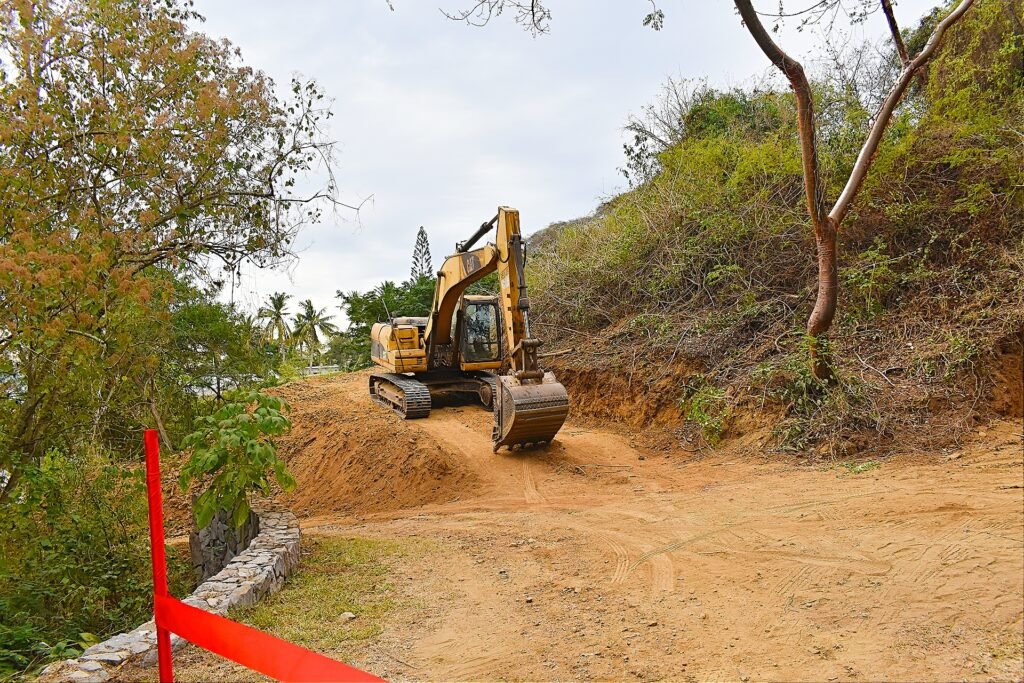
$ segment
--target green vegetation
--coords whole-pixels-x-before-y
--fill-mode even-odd
[[[13,493],[24,471],[38,462],[49,449],[75,447],[84,434],[103,440],[152,424],[151,407],[159,404],[166,346],[191,339],[169,339],[167,321],[180,304],[178,284],[202,280],[220,264],[231,274],[243,260],[266,266],[284,260],[299,226],[317,217],[317,207],[292,193],[296,178],[318,168],[315,161],[330,150],[318,127],[327,113],[318,106],[322,96],[315,84],[295,82],[288,100],[279,100],[266,76],[242,63],[231,46],[196,33],[189,26],[197,17],[188,4],[59,0],[10,8],[0,19],[0,54],[5,55],[0,81],[0,167],[17,170],[0,175],[4,207],[0,227],[0,468],[10,474],[0,485],[0,503]],[[8,64],[36,64],[38,69],[8,68]],[[330,186],[316,196],[330,198]]]
[[[783,410],[783,415],[772,431],[781,450],[797,452],[817,451],[821,453],[832,455],[849,449],[848,438],[853,434],[866,431],[878,438],[892,435],[886,411],[873,402],[869,386],[857,375],[840,374],[833,385],[827,385],[814,378],[804,353],[796,353],[781,357],[781,365],[761,364],[751,374],[752,386],[768,398],[774,399]]]
[[[428,236],[424,227],[420,226],[417,233],[416,240],[412,257],[412,264],[410,274],[410,280],[415,281],[425,277],[428,278],[433,277],[433,260],[431,255]]]
[[[265,341],[273,341],[277,345],[283,359],[288,348],[292,331],[287,318],[287,302],[290,296],[284,293],[274,292],[268,299],[267,303],[257,311],[257,319],[263,322],[263,333]]]
[[[152,608],[144,477],[141,468],[127,468],[107,452],[93,450],[74,459],[52,450],[38,464],[26,470],[18,488],[18,496],[0,508],[0,650],[0,680],[36,667],[49,660],[74,656],[101,636],[147,620]],[[171,589],[180,595],[192,589],[192,571],[188,553],[168,552]]]
[[[285,463],[277,457],[274,436],[280,436],[290,429],[292,423],[281,413],[289,408],[282,399],[255,391],[250,391],[219,407],[210,415],[199,418],[196,430],[182,441],[182,448],[191,449],[191,456],[182,469],[179,480],[182,489],[186,491],[193,480],[210,479],[207,487],[194,503],[197,527],[204,528],[219,510],[228,511],[236,527],[240,527],[248,518],[251,510],[247,495],[257,490],[265,495],[270,493],[270,472],[284,491],[294,489],[295,481],[285,469]]]
[[[853,462],[846,462],[840,464],[850,475],[856,475],[871,471],[880,467],[881,463],[875,460],[866,461],[857,463]]]
[[[776,435],[781,446],[805,452],[837,453],[886,443],[901,428],[913,438],[947,438],[966,427],[986,382],[980,357],[1023,326],[1021,264],[1024,259],[1024,167],[1020,162],[1020,137],[1024,128],[1024,47],[1019,6],[1006,0],[980,1],[947,35],[941,51],[898,109],[863,188],[839,234],[841,302],[830,336],[837,382],[829,387],[806,372],[808,343],[803,331],[817,287],[814,236],[807,228],[794,97],[788,92],[758,89],[719,91],[702,84],[669,82],[663,98],[630,125],[637,137],[627,148],[627,173],[634,188],[602,205],[593,217],[557,225],[532,238],[528,271],[536,319],[552,347],[579,345],[583,335],[598,335],[612,353],[555,358],[572,390],[572,368],[647,363],[652,380],[676,371],[684,384],[697,368],[708,383],[783,413]],[[870,48],[840,55],[813,80],[824,196],[836,197],[850,172],[865,126],[898,61],[891,52],[872,62]],[[684,408],[694,421],[716,433],[715,419],[686,395]],[[952,409],[941,430],[916,429],[935,414],[936,404]],[[907,34],[907,44],[921,41],[935,23],[936,12]],[[624,332],[636,357],[614,358]]]
[[[218,300],[223,284],[216,274],[232,277],[244,261],[267,267],[287,260],[296,231],[334,201],[333,181],[295,191],[297,177],[314,177],[331,148],[320,127],[327,114],[317,84],[295,81],[284,99],[265,75],[245,64],[233,46],[195,31],[199,18],[188,2],[137,3],[126,0],[55,0],[43,3],[6,3],[0,19],[0,268],[0,594],[0,678],[76,652],[78,645],[144,621],[150,613],[147,524],[139,474],[143,428],[158,428],[166,451],[175,449],[201,416],[223,404],[229,390],[247,390],[273,381],[283,357],[251,317]]]
[[[853,300],[851,304],[856,308],[854,315],[861,314],[869,318],[883,312],[896,284],[897,278],[890,265],[895,261],[886,254],[887,244],[877,236],[872,245],[858,255],[856,265],[842,269],[840,274]]]
[[[283,590],[256,605],[232,611],[232,617],[302,646],[343,658],[351,645],[380,633],[383,627],[382,620],[397,605],[388,578],[391,565],[397,558],[422,551],[416,543],[372,539],[321,537],[304,539],[303,571],[288,582]],[[342,616],[347,611],[357,616],[350,620]]]
[[[389,280],[369,291],[361,293],[356,291],[346,293],[339,290],[336,295],[349,322],[349,328],[331,339],[329,355],[332,362],[347,370],[355,370],[370,366],[370,335],[373,324],[401,316],[429,316],[432,306],[436,280],[432,277],[421,275],[397,285]]]
[[[325,339],[336,333],[336,328],[330,321],[332,316],[328,316],[325,309],[317,310],[308,298],[299,304],[301,308],[295,319],[291,338],[296,348],[305,352],[308,356],[310,365],[314,363],[321,352]]]
[[[723,390],[709,383],[703,375],[698,375],[686,386],[686,390],[679,403],[684,410],[687,419],[695,424],[701,431],[704,440],[709,446],[714,446],[720,441],[730,414],[730,406]]]

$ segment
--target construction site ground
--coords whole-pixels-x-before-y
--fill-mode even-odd
[[[946,452],[891,457],[880,463],[814,462],[768,451],[757,434],[699,454],[645,447],[643,435],[571,418],[548,449],[493,453],[490,442],[491,414],[478,405],[437,407],[428,419],[404,422],[368,398],[366,372],[298,381],[279,390],[292,403],[294,428],[282,448],[299,488],[279,499],[300,516],[306,536],[407,540],[419,550],[392,557],[382,587],[394,598],[373,633],[332,654],[391,680],[716,680],[731,681],[1020,680],[1024,674],[1024,451],[1019,418],[982,424],[960,448]],[[176,659],[180,680],[258,679],[250,673],[190,647]],[[155,679],[155,669],[135,669],[128,675]]]

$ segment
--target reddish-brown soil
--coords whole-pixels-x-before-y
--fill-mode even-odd
[[[989,403],[993,410],[999,414],[1018,419],[1024,417],[1024,330],[1019,339],[1012,339],[997,349],[991,367],[993,380]]]
[[[300,488],[284,499],[302,516],[306,534],[434,539],[436,551],[395,565],[391,579],[399,607],[388,616],[382,633],[365,643],[355,664],[397,680],[678,680],[875,681],[1020,680],[1024,671],[1024,468],[1020,419],[996,421],[978,428],[960,450],[886,459],[880,466],[805,465],[801,459],[764,455],[751,438],[699,457],[635,445],[653,442],[606,425],[567,423],[549,450],[493,454],[489,442],[490,415],[476,406],[438,408],[428,419],[404,422],[369,401],[364,372],[289,385],[282,392],[294,408],[295,429],[283,447]],[[213,663],[209,656],[185,655],[180,670],[184,680],[242,675],[236,668]]]
[[[344,382],[328,378],[316,378],[283,386],[275,392],[290,403],[293,431],[280,441],[280,452],[298,484],[294,492],[280,499],[298,515],[338,512],[364,513],[403,509],[427,503],[444,503],[471,489],[475,482],[474,473],[461,458],[423,434],[415,423],[402,421],[369,401],[366,374],[348,376]]]

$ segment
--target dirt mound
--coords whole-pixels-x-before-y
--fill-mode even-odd
[[[344,512],[355,515],[396,510],[452,500],[474,485],[475,477],[465,465],[436,443],[432,438],[371,401],[366,390],[366,372],[347,375],[310,379],[285,385],[274,391],[291,405],[292,432],[279,441],[279,451],[298,483],[295,491],[282,497],[282,501],[298,515]]]

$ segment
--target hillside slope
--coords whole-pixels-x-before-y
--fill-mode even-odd
[[[995,415],[1021,418],[1024,335],[1024,38],[1019,2],[984,0],[950,33],[938,58],[891,125],[866,184],[840,234],[840,311],[829,338],[840,382],[834,389],[819,384],[808,374],[804,328],[816,292],[814,240],[803,202],[793,100],[787,93],[697,90],[678,112],[681,141],[657,155],[658,172],[638,188],[610,200],[591,217],[557,225],[530,238],[529,276],[536,324],[551,355],[546,361],[569,387],[576,415],[621,418],[637,425],[659,422],[679,427],[678,445],[699,449],[758,429],[771,431],[770,446],[808,454],[844,455],[952,447],[979,421]],[[828,195],[835,196],[846,178],[870,112],[828,83],[819,83],[820,151]]]

